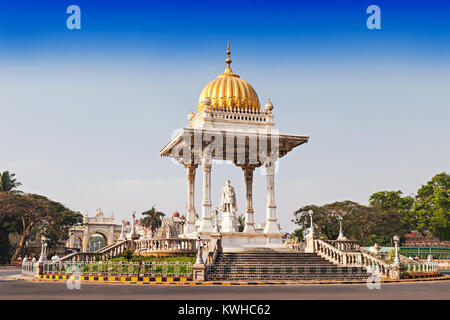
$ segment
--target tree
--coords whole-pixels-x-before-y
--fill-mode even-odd
[[[237,217],[237,222],[238,232],[242,232],[244,230],[245,226],[245,216],[242,214]]]
[[[321,206],[311,205],[300,208],[294,214],[296,218],[292,221],[299,225],[301,231],[304,235],[306,231],[310,226],[310,218],[308,214],[309,209],[313,211],[313,221],[315,229],[319,236],[327,240],[335,240],[339,234],[339,223],[337,217],[338,214],[342,214],[344,221],[343,225],[344,233],[347,237],[352,236],[359,239],[360,235],[355,230],[353,225],[355,217],[364,215],[366,211],[370,210],[369,208],[352,201],[343,201]]]
[[[369,199],[370,205],[375,206],[381,209],[386,211],[391,210],[398,210],[399,214],[408,212],[412,207],[414,202],[413,198],[408,196],[406,197],[401,197],[402,193],[399,189],[398,191],[383,191],[377,192],[371,195]]]
[[[436,175],[417,191],[416,199],[409,219],[416,225],[418,231],[423,235],[426,230],[430,230],[432,234],[442,240],[450,240],[450,175],[445,172]]]
[[[5,192],[0,193],[0,217],[9,219],[10,225],[20,236],[20,240],[17,248],[12,256],[11,260],[13,261],[17,259],[30,236],[33,230],[37,230],[41,234],[54,240],[66,237],[68,229],[73,225],[82,221],[82,215],[68,209],[61,204],[50,200],[43,196],[35,194],[24,194]]]
[[[17,181],[14,177],[15,177],[15,174],[10,174],[9,171],[4,171],[4,172],[0,174],[0,192],[8,192],[12,191],[21,185],[21,183]]]
[[[14,222],[12,218],[4,214],[2,217],[0,212],[0,264],[4,264],[9,263],[9,259],[12,254],[12,249],[13,245],[11,244],[9,235],[14,232],[14,227],[13,229]],[[7,171],[2,172],[4,173],[0,173],[0,192],[21,192],[17,190],[14,190],[22,184],[15,179],[15,174],[11,174]]]
[[[83,215],[78,212],[75,212],[67,208],[63,205],[61,203],[52,201],[45,198],[49,203],[51,214],[51,218],[45,224],[46,235],[50,247],[55,243],[68,238],[70,228],[75,225],[81,225],[83,222]]]
[[[410,196],[402,197],[402,193],[399,189],[398,191],[380,191],[373,194],[369,197],[369,202],[372,207],[376,208],[380,215],[384,217],[385,220],[393,225],[384,226],[401,236],[415,229],[415,225],[411,219],[411,212],[414,202],[414,198]],[[396,234],[386,233],[388,237],[392,237]]]
[[[290,234],[290,238],[293,240],[298,241],[302,241],[304,237],[303,230],[301,228],[297,228]]]
[[[363,245],[372,245],[375,243],[382,244],[389,244],[391,237],[398,232],[399,224],[399,217],[397,214],[393,215],[386,211],[379,210],[379,208],[372,206],[365,206],[355,202],[346,200],[348,201],[337,202],[321,206],[310,205],[300,208],[294,214],[296,218],[292,221],[300,226],[296,231],[297,234],[305,234],[306,229],[310,227],[310,219],[307,213],[309,210],[313,210],[313,221],[316,232],[320,238],[327,240],[336,240],[339,234],[339,223],[337,217],[339,213],[343,218],[343,230],[344,234],[348,239],[357,240]]]
[[[152,236],[153,238],[156,231],[162,224],[162,217],[166,215],[162,212],[158,212],[155,208],[155,206],[152,206],[152,208],[148,210],[141,213],[141,214],[145,216],[143,220],[142,221],[142,226],[147,227],[151,229]]]
[[[127,249],[126,250],[125,249],[121,255],[121,257],[125,259],[129,262],[133,258],[133,254],[131,250]]]

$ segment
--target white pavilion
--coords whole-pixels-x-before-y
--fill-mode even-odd
[[[200,236],[205,239],[217,236],[221,238],[223,248],[274,248],[282,246],[282,233],[277,222],[274,180],[276,161],[301,144],[308,142],[309,137],[282,133],[275,128],[273,106],[269,99],[262,111],[257,94],[251,85],[231,70],[230,50],[228,46],[225,71],[205,86],[198,99],[197,114],[190,112],[188,116],[189,124],[178,133],[160,152],[161,156],[173,158],[185,167],[187,172],[187,188],[186,221],[182,237],[193,238]],[[232,230],[219,231],[212,220],[211,185],[211,176],[214,160],[227,160],[243,170],[246,190],[245,227],[242,233]],[[255,229],[252,189],[254,169],[264,165],[267,179],[267,191],[265,225],[263,230]],[[203,176],[203,193],[200,223],[196,219],[196,210],[194,205],[196,168],[202,166]]]

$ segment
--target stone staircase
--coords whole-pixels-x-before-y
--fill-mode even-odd
[[[314,253],[295,252],[288,249],[283,250],[263,249],[257,250],[246,250],[238,252],[220,252],[214,264],[208,266],[208,278],[211,280],[301,280],[324,279],[364,279],[370,276],[363,267],[345,267],[336,265]]]

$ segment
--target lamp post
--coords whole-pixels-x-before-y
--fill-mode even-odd
[[[342,219],[343,219],[341,215],[338,215],[339,224],[340,224],[339,238],[343,238],[344,237],[342,227]]]
[[[204,264],[203,257],[202,259],[201,246],[201,238],[200,235],[197,239],[197,246],[198,248],[197,253],[197,257],[195,263],[196,264]]]
[[[184,215],[180,217],[181,231],[184,234],[185,229],[187,225],[186,223],[186,219]]]
[[[206,270],[206,266],[203,260],[202,255],[201,240],[201,236],[198,236],[196,241],[197,245],[197,257],[195,263],[192,267],[194,281],[203,281],[207,279]]]
[[[315,253],[316,251],[316,246],[315,241],[316,237],[314,232],[313,215],[313,211],[309,209],[308,213],[310,217],[310,225],[308,233],[306,234],[305,241],[305,246],[304,251],[307,253]]]
[[[136,232],[135,221],[136,213],[134,210],[132,214],[131,229],[131,236],[132,238],[135,234],[136,236]]]
[[[135,221],[136,213],[137,212],[133,211],[132,216],[131,227],[130,238],[131,242],[131,246],[130,250],[133,252],[135,251],[136,247],[136,239],[137,241],[140,237],[140,236],[136,231]]]
[[[125,236],[124,232],[125,222],[126,221],[122,220],[121,227],[121,232],[119,236],[118,240],[124,240],[126,239]]]
[[[340,226],[340,228],[339,235],[337,240],[346,240],[346,238],[343,233],[342,221],[343,219],[342,215],[339,214],[338,217],[339,222]]]
[[[395,253],[394,264],[396,265],[400,264],[399,254],[398,251],[399,238],[396,234],[393,238],[394,243],[395,247]]]
[[[314,234],[313,217],[313,210],[309,210],[308,213],[310,217],[310,225],[309,232],[310,236],[313,236]]]
[[[46,244],[47,238],[43,235],[41,235],[41,252],[40,257],[38,261],[38,262],[42,262],[46,260],[46,252],[47,242]]]

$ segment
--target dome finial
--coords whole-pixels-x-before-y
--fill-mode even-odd
[[[231,71],[230,65],[232,61],[230,58],[231,50],[230,52],[229,40],[227,43],[227,58],[225,62],[227,63],[227,69],[230,69]]]
[[[223,77],[227,77],[232,76],[230,77],[235,77],[239,78],[239,75],[233,73],[231,68],[230,65],[232,61],[230,57],[230,53],[231,54],[229,42],[227,42],[227,58],[225,61],[227,65],[227,66],[225,70],[222,74],[218,75],[218,78]]]

